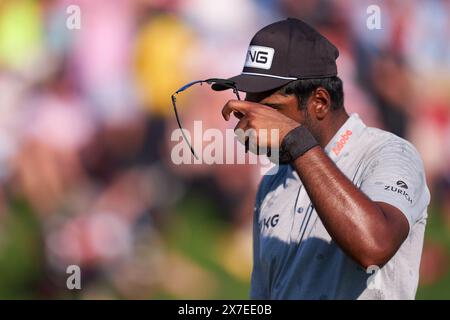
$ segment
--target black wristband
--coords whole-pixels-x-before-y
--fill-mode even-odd
[[[307,128],[303,126],[299,126],[289,132],[284,138],[281,144],[280,149],[280,163],[283,164],[289,163],[293,161],[305,153],[312,148],[318,145],[317,141]]]

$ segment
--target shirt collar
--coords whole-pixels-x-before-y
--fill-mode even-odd
[[[335,162],[344,154],[351,150],[353,145],[358,139],[361,135],[362,132],[367,126],[363,123],[358,114],[352,113],[345,123],[341,127],[325,147],[325,151],[330,158]]]
[[[363,130],[367,127],[360,118],[357,113],[352,113],[346,121],[340,128],[329,142],[324,149],[328,156],[336,163],[339,158],[344,154],[348,153],[361,135]],[[287,165],[288,169],[286,172],[286,179],[291,178],[295,180],[299,180],[298,174],[292,166],[292,164]]]

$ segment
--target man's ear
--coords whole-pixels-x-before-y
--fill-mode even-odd
[[[314,113],[313,113],[316,117],[319,121],[320,120],[324,119],[327,114],[327,113],[331,111],[331,99],[329,94],[327,90],[323,88],[319,87],[314,91],[312,96],[311,97],[311,102]]]

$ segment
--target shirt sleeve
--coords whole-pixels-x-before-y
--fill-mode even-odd
[[[405,141],[391,141],[386,144],[370,157],[370,161],[362,176],[360,188],[371,200],[379,202],[384,202],[398,208],[406,217],[409,223],[410,228],[426,214],[426,209],[430,200],[430,195],[427,186],[422,162],[418,153],[412,145]]]

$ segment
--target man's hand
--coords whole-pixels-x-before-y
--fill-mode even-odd
[[[300,124],[270,107],[258,103],[236,100],[229,100],[222,110],[222,114],[225,120],[228,121],[232,112],[240,120],[236,126],[235,131],[241,129],[245,132],[252,129],[257,136],[257,143],[259,147],[270,148],[275,145],[280,146],[285,136],[293,129],[301,125]],[[278,130],[278,137],[279,141],[271,141],[272,130]],[[266,134],[260,134],[261,129],[266,129]]]

